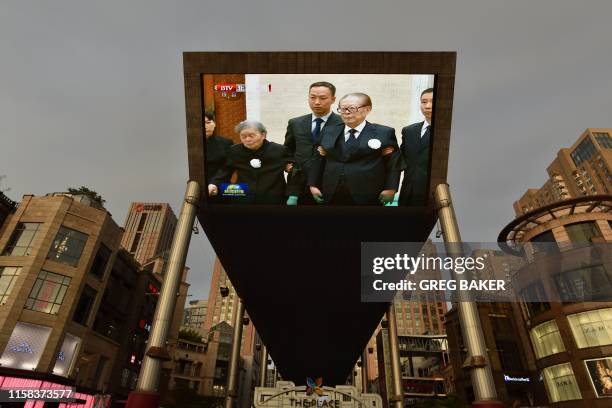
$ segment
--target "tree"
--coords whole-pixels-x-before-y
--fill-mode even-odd
[[[76,188],[68,187],[68,191],[70,194],[77,195],[84,195],[88,197],[92,200],[95,201],[101,205],[103,205],[107,201],[103,199],[101,195],[85,186],[80,186],[82,187]]]
[[[188,329],[184,329],[179,331],[178,338],[181,339],[194,342],[203,342],[203,340],[200,334],[194,330]]]

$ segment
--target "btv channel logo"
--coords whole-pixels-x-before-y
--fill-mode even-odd
[[[221,196],[228,197],[245,197],[248,192],[248,185],[245,183],[221,183]]]
[[[245,84],[227,83],[217,84],[213,87],[214,91],[220,93],[222,97],[232,100],[233,99],[237,99],[241,94],[246,92]]]

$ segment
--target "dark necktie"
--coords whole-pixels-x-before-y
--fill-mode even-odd
[[[318,143],[319,137],[321,130],[321,126],[324,121],[322,118],[316,118],[315,121],[316,122],[315,127],[312,132],[312,140],[314,144]]]
[[[430,134],[430,128],[432,128],[428,125],[426,128],[425,133],[424,131],[423,135],[420,139],[420,144],[423,145],[427,145],[429,144]]]
[[[356,139],[355,134],[357,133],[357,129],[350,129],[349,132],[349,138],[345,141],[344,148],[345,153],[349,153],[351,150],[355,145]]]

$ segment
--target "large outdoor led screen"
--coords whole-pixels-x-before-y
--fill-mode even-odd
[[[420,206],[425,204],[430,158],[430,144],[433,136],[434,75],[310,74],[263,74],[221,75],[203,74],[204,95],[203,130],[204,137],[206,185],[210,204],[323,205]]]

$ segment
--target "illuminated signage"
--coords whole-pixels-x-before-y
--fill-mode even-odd
[[[33,353],[33,351],[30,345],[26,342],[23,342],[19,344],[19,345],[11,347],[10,350],[15,352],[24,353]]]
[[[248,192],[248,185],[244,183],[221,183],[220,188],[221,186],[221,196],[230,197],[245,197]],[[260,167],[253,164],[251,165],[254,167]]]
[[[310,407],[314,407],[341,408],[341,400],[330,400],[321,398],[317,399],[311,398],[289,398],[290,406],[293,407],[301,407],[306,408]]]
[[[162,209],[162,205],[156,204],[137,204],[135,208],[136,213],[137,212],[141,212],[145,210],[152,211],[161,211]]]
[[[530,379],[527,377],[514,377],[504,374],[504,381],[507,382],[530,382]]]

